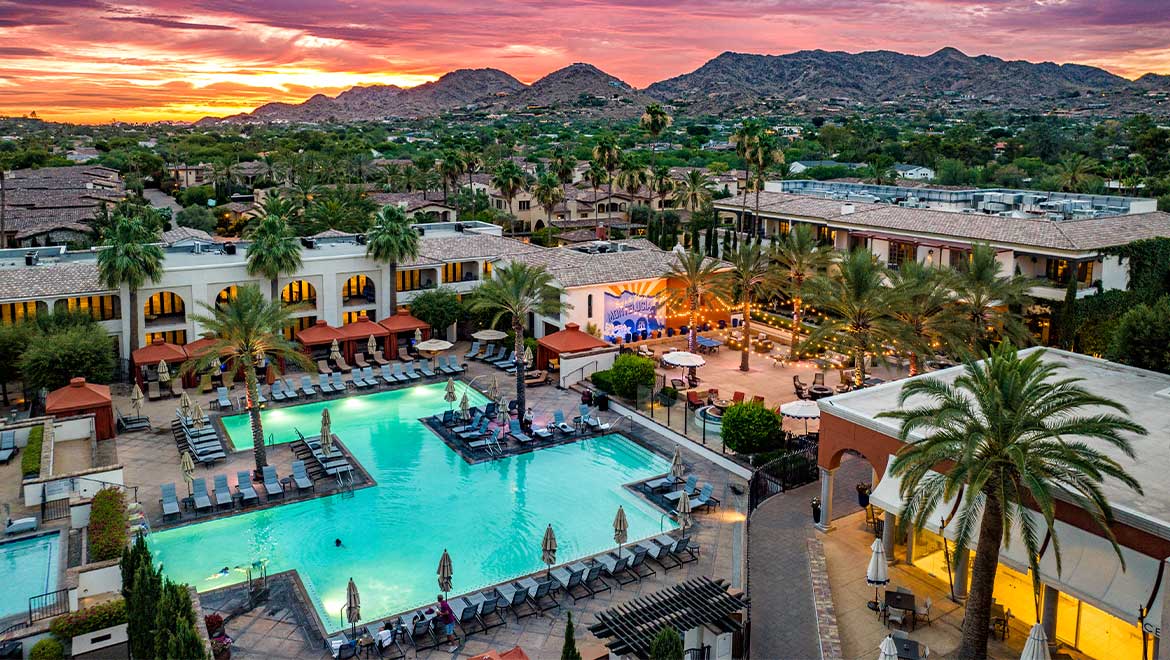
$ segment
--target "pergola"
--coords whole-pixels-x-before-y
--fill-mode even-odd
[[[377,342],[389,336],[390,332],[380,324],[373,321],[368,317],[363,315],[357,321],[343,325],[338,329],[342,336],[341,340],[344,344],[343,352],[347,360],[352,360],[355,352],[366,352],[365,345],[371,335],[375,337]]]
[[[94,414],[95,435],[99,441],[115,437],[115,428],[111,394],[109,386],[89,383],[82,377],[71,378],[69,385],[53,391],[47,395],[45,403],[45,413],[60,418],[89,414]]]
[[[650,644],[659,631],[665,627],[674,628],[682,637],[688,630],[705,627],[719,633],[733,633],[741,630],[743,626],[733,615],[747,607],[747,599],[741,594],[733,594],[728,591],[728,585],[724,580],[714,581],[704,576],[695,578],[598,613],[596,617],[598,622],[589,627],[590,632],[602,639],[613,638],[604,643],[613,656],[648,657]]]
[[[397,313],[378,322],[387,331],[390,336],[386,343],[385,358],[390,359],[396,359],[399,353],[400,335],[406,337],[406,343],[413,337],[414,330],[420,330],[424,340],[431,337],[431,329],[428,324],[407,313]]]
[[[160,339],[155,339],[151,344],[133,351],[132,355],[135,377],[141,385],[145,385],[146,378],[143,369],[157,366],[160,361],[166,360],[169,366],[177,368],[188,359],[188,355],[184,347],[166,342]]]
[[[326,321],[318,319],[316,323],[300,331],[296,335],[296,340],[312,355],[314,347],[325,346],[327,351],[334,340],[342,341],[343,336],[339,329],[332,327]]]
[[[567,323],[565,329],[544,336],[537,341],[536,369],[547,369],[550,359],[559,359],[562,354],[575,353],[602,348],[609,348],[611,344],[580,330],[579,325],[575,323]]]

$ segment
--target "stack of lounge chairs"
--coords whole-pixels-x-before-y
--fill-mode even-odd
[[[7,430],[0,432],[0,463],[8,464],[19,451],[15,443],[15,430]]]
[[[222,442],[218,432],[213,426],[206,425],[201,428],[196,428],[191,420],[179,413],[172,423],[172,432],[179,452],[190,451],[193,459],[197,463],[207,465],[226,458]]]

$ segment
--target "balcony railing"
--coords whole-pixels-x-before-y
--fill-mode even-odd
[[[152,328],[175,325],[182,325],[186,323],[185,311],[178,313],[157,315],[149,315],[145,316],[145,327]]]

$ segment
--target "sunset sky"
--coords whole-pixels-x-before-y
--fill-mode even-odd
[[[0,116],[36,113],[44,119],[84,122],[181,120],[246,111],[268,101],[299,102],[317,92],[333,95],[356,84],[420,84],[458,67],[497,67],[527,82],[569,63],[587,61],[636,86],[692,70],[725,50],[774,54],[814,48],[855,52],[882,49],[925,55],[944,46],[1005,58],[1092,64],[1131,78],[1148,71],[1170,74],[1170,13],[1164,0],[905,0],[898,2],[851,0],[478,0],[471,2],[372,0],[205,0],[137,2],[90,0],[0,0]]]

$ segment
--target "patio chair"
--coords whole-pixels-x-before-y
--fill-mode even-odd
[[[389,365],[383,365],[378,369],[381,375],[381,379],[386,383],[392,385],[397,384],[405,380],[405,376],[401,379],[394,375]]]
[[[366,361],[364,353],[360,352],[356,352],[354,356],[354,365],[355,367],[364,369],[371,365]]]
[[[649,553],[646,548],[639,546],[627,547],[621,549],[621,554],[627,558],[628,562],[627,567],[638,579],[646,578],[657,574],[652,568],[645,564],[645,559]]]
[[[687,477],[681,490],[669,493],[664,496],[667,501],[674,502],[678,502],[684,495],[688,497],[695,492],[698,486],[697,481],[697,475],[692,474]]]
[[[915,623],[924,622],[928,625],[931,625],[931,614],[930,614],[933,603],[931,597],[928,596],[922,605],[916,608],[915,616],[916,618]]]
[[[655,561],[666,571],[682,565],[679,561],[672,556],[670,552],[670,547],[660,545],[652,540],[648,540],[638,543],[637,547],[646,551],[646,557]]]
[[[835,393],[842,393],[851,391],[853,388],[852,377],[853,379],[853,370],[841,370],[839,373],[839,383],[835,387]]]
[[[357,641],[348,639],[343,633],[328,640],[331,657],[337,660],[346,660],[357,657],[358,653]]]
[[[335,391],[332,384],[330,382],[329,376],[325,374],[319,374],[318,379],[318,385],[320,388],[323,396],[326,394],[330,394]]]
[[[284,498],[285,493],[275,470],[274,466],[263,466],[262,473],[264,487],[269,500],[276,496]]]
[[[463,598],[452,598],[447,601],[450,606],[456,618],[456,622],[465,637],[475,630],[471,626],[479,624],[478,615],[478,604],[470,601],[465,597]]]
[[[559,603],[552,594],[552,588],[553,584],[551,580],[543,580],[538,582],[532,578],[523,578],[517,583],[528,591],[528,599],[531,604],[541,612],[545,611],[554,607],[558,607]]]
[[[362,378],[366,383],[367,387],[378,387],[378,380],[375,375],[371,366],[362,367],[361,374]]]
[[[679,378],[672,378],[670,381],[673,388],[679,391],[687,390],[687,387],[685,381]]]
[[[234,508],[234,502],[231,494],[226,475],[220,474],[213,477],[213,490],[215,497],[217,506],[221,508],[225,507],[229,509]]]
[[[316,362],[319,374],[328,375],[332,375],[332,370],[329,366],[326,360],[321,359]]]
[[[814,374],[813,381],[813,386],[824,386],[824,372],[818,372]]]
[[[738,404],[743,403],[746,397],[745,393],[741,391],[734,391],[732,399],[733,403]]]
[[[270,388],[270,395],[274,401],[283,401],[287,398],[284,392],[282,380],[276,379],[272,384]]]
[[[374,642],[374,648],[381,659],[386,657],[386,651],[392,648],[397,650],[397,654],[390,657],[397,659],[406,657],[406,652],[397,641],[400,632],[405,633],[398,627],[403,625],[400,618],[390,621],[386,621],[382,629],[376,624],[370,624],[366,626],[366,633]]]
[[[703,407],[706,403],[700,399],[698,393],[693,390],[689,390],[686,392],[687,402],[688,406],[693,410]]]
[[[497,352],[498,346],[494,344],[489,344],[482,354],[475,358],[485,362],[491,361],[498,358]]]
[[[241,496],[241,505],[245,506],[249,503],[259,503],[259,497],[251,483],[251,477],[249,471],[237,471],[237,483],[236,490]]]
[[[499,598],[500,608],[510,610],[518,621],[525,617],[534,615],[539,613],[539,610],[531,606],[528,602],[528,591],[513,583],[496,586],[495,591]],[[522,605],[526,607],[529,611],[523,614],[520,613],[518,609]]]
[[[700,551],[698,546],[692,543],[689,536],[683,536],[676,540],[671,536],[663,534],[653,539],[655,543],[667,548],[671,556],[682,564],[691,563],[699,558]]]
[[[479,353],[481,345],[479,341],[474,341],[468,351],[464,354],[464,359],[472,359]]]
[[[533,425],[531,433],[541,440],[551,440],[554,436],[553,432],[548,427],[540,427]]]
[[[421,611],[415,613],[409,624],[408,639],[413,646],[418,650],[422,650],[437,647],[439,642],[433,631],[433,618],[429,618]],[[425,644],[420,645],[420,639]]]
[[[575,602],[582,598],[593,595],[583,585],[583,578],[586,571],[584,567],[580,568],[562,567],[552,569],[551,574],[552,579],[560,590],[572,597]],[[580,590],[584,590],[585,594],[579,595],[573,591],[575,589]]]
[[[478,437],[481,439],[469,441],[467,446],[471,449],[487,449],[490,453],[493,447],[497,453],[502,453],[502,449],[499,444],[499,440],[501,433],[501,429],[490,430],[488,426],[490,422],[485,419],[481,424],[485,431]]]
[[[394,375],[399,381],[406,382],[420,379],[422,377],[411,370],[404,370],[403,365],[397,362],[391,365],[392,371]]]
[[[590,414],[589,407],[585,404],[579,404],[579,413],[581,421],[592,429],[598,429],[601,425],[600,420]]]
[[[298,390],[297,385],[291,377],[285,377],[283,380],[286,399],[290,401],[300,398],[301,394]]]
[[[683,484],[684,480],[671,474],[668,474],[663,477],[644,482],[651,492],[669,489]]]
[[[451,372],[456,374],[463,373],[467,369],[461,364],[460,364],[456,356],[449,356],[448,358],[447,365]]]
[[[507,369],[507,368],[515,365],[516,361],[516,351],[512,350],[507,356],[491,362],[489,363],[500,369]]]
[[[483,416],[482,411],[477,411],[473,414],[469,423],[465,425],[455,426],[450,430],[454,433],[464,433],[473,430],[478,427]]]
[[[308,475],[306,471],[305,465],[303,460],[296,460],[291,463],[292,479],[299,491],[310,490],[315,490],[314,482]]]
[[[169,388],[171,396],[177,398],[181,397],[183,393],[181,379],[174,377],[169,380]]]
[[[793,375],[794,392],[799,399],[809,399],[808,386],[801,381],[798,375]]]
[[[628,560],[626,556],[619,557],[611,553],[606,553],[595,559],[601,564],[603,573],[618,582],[619,587],[637,581],[638,577],[629,577],[628,564]]]
[[[554,417],[553,424],[558,430],[567,435],[571,435],[576,432],[576,428],[566,422],[564,414],[562,410],[559,409],[554,412]]]
[[[391,362],[384,357],[383,351],[377,350],[372,353],[371,358],[377,365],[382,366],[387,366]]]
[[[765,404],[765,397],[758,395],[753,395],[751,402],[753,405],[757,405],[764,406]]]
[[[437,376],[436,374],[431,368],[429,360],[424,359],[419,362],[418,371],[425,377],[429,378]]]
[[[341,373],[334,372],[331,377],[331,383],[335,392],[338,393],[345,394],[348,390],[346,382],[343,378]]]
[[[693,512],[702,507],[713,508],[718,505],[719,499],[712,497],[713,485],[709,483],[705,483],[696,497],[690,498],[690,507]],[[677,508],[675,511],[677,515]]]
[[[348,373],[352,371],[352,368],[341,355],[337,358],[333,360],[334,365],[343,373]]]
[[[174,483],[161,484],[161,494],[160,501],[162,508],[164,520],[169,516],[181,516],[181,508],[177,497]]]
[[[533,439],[522,431],[518,420],[513,419],[509,421],[509,436],[516,439],[522,445],[533,442]]]
[[[888,627],[890,623],[895,623],[900,626],[904,625],[907,619],[908,615],[912,615],[904,610],[892,608],[886,608],[886,622]]]
[[[612,589],[601,577],[602,565],[594,561],[586,565],[579,562],[573,565],[571,568],[586,567],[587,569],[582,578],[582,585],[594,596],[598,593]]]
[[[303,375],[301,378],[301,382],[300,387],[305,397],[315,396],[318,394],[312,382],[311,378],[307,375]]]
[[[197,512],[208,510],[212,510],[214,507],[207,490],[206,483],[204,478],[195,478],[192,483],[192,488],[194,503]]]

